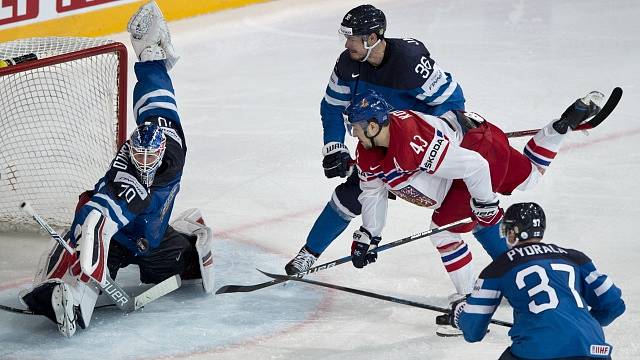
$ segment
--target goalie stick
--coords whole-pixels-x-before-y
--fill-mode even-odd
[[[124,311],[134,311],[139,309],[150,302],[179,288],[181,284],[180,275],[174,275],[155,285],[135,297],[131,296],[125,291],[107,274],[105,274],[106,283],[104,286],[96,282],[96,283],[112,300],[117,307]],[[23,202],[20,206],[21,210],[32,217],[51,237],[67,250],[70,254],[74,254],[75,250],[53,229],[48,224],[27,202]],[[7,310],[3,305],[0,309]]]
[[[394,247],[444,231],[456,226],[470,222],[472,218],[467,218],[439,227],[430,229],[380,246],[371,252],[377,252],[376,253],[387,250]],[[250,292],[274,285],[285,282],[289,279],[274,279],[274,280],[252,285],[225,285],[219,288],[216,292],[216,294],[220,294],[242,292]],[[301,278],[306,275],[320,271],[351,261],[352,256],[347,256],[342,258],[325,263],[311,268],[305,271],[293,275],[294,277]]]
[[[311,280],[295,276],[273,274],[257,269],[261,273],[276,280],[288,281],[288,280],[301,282],[347,292],[359,295],[365,296],[396,303],[420,308],[434,311],[449,314],[451,310],[450,309],[436,306],[399,298],[375,293],[363,290],[343,286],[327,283]],[[497,325],[508,327],[512,327],[512,323],[506,322],[504,321],[491,319],[490,322]]]
[[[120,309],[127,311],[133,311],[138,310],[147,304],[156,299],[167,294],[181,286],[181,280],[179,275],[174,275],[157,284],[154,285],[143,292],[133,297],[129,296],[129,299],[133,298],[133,301],[129,300],[128,305],[124,308],[120,307]],[[30,310],[16,308],[0,304],[0,310],[29,315],[39,315]],[[117,306],[119,303],[114,301],[114,303],[100,306],[95,307],[100,308],[112,306]],[[116,284],[110,278],[109,280]]]
[[[616,107],[620,100],[623,93],[622,89],[619,86],[613,89],[611,94],[602,108],[593,118],[586,122],[578,126],[575,130],[588,130],[594,128],[604,121],[612,112]],[[533,129],[529,130],[524,130],[511,132],[507,132],[506,135],[508,138],[512,138],[528,136],[535,135],[541,129]]]

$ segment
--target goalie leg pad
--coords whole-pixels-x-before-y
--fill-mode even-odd
[[[108,251],[111,238],[116,231],[117,226],[112,220],[96,210],[92,210],[86,217],[81,227],[76,227],[75,236],[77,240],[76,244],[76,248],[79,252],[80,268],[83,274],[80,279],[88,283],[90,277],[101,285],[105,285],[105,274],[107,270],[107,263]]]
[[[171,226],[177,231],[187,235],[196,237],[195,246],[197,253],[197,257],[203,288],[206,293],[211,293],[214,289],[213,256],[213,232],[211,228],[206,225],[199,209],[192,208],[183,212],[171,222]]]
[[[69,269],[77,260],[77,254],[71,254],[60,244],[56,241],[52,241],[53,244],[51,249],[43,253],[40,258],[33,282],[35,284],[42,283],[50,279],[62,279],[67,273]],[[68,233],[63,237],[67,244],[71,245],[69,239],[70,234]]]
[[[100,289],[96,283],[92,282],[86,282],[81,279],[82,275],[75,278],[74,280],[65,282],[70,288],[73,295],[74,304],[78,309],[77,321],[79,326],[84,329],[88,327],[100,292]]]

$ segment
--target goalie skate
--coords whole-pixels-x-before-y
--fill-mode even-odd
[[[146,61],[163,60],[168,71],[171,69],[179,59],[172,45],[168,27],[161,11],[155,1],[151,1],[139,8],[137,12],[131,17],[127,26],[127,30],[131,36],[132,45],[140,61]]]
[[[21,292],[20,299],[34,314],[43,315],[55,322],[59,331],[66,337],[70,337],[75,334],[77,323],[77,314],[71,289],[67,284],[58,279],[51,279],[35,286],[34,288]]]

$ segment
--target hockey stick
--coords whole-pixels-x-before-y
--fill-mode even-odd
[[[594,128],[604,121],[612,112],[616,107],[620,100],[623,93],[622,89],[619,86],[613,89],[611,94],[602,108],[592,119],[578,126],[575,130],[588,130]],[[512,138],[528,136],[535,135],[541,129],[533,129],[527,130],[508,132],[506,134],[507,138]]]
[[[0,305],[0,310],[16,313],[28,315],[41,315],[27,309],[21,309],[8,306],[4,305]],[[96,306],[95,309],[97,309],[107,307],[115,306],[115,304],[105,304],[107,305]]]
[[[316,281],[294,276],[272,274],[258,269],[263,274],[276,280],[289,281],[287,280],[303,282],[310,284],[347,292],[355,294],[374,298],[382,300],[401,304],[439,312],[448,314],[452,311],[450,309],[412,301],[395,297],[375,293],[367,291]],[[512,327],[511,323],[503,321],[491,319],[490,322],[497,325],[508,327]]]
[[[381,252],[400,245],[444,231],[456,226],[470,222],[472,218],[466,218],[440,227],[434,228],[379,246],[373,252]],[[216,292],[216,294],[220,294],[242,292],[250,292],[281,283],[285,282],[289,279],[274,279],[274,280],[252,285],[226,285],[219,288]],[[311,268],[305,271],[292,275],[295,277],[301,278],[306,275],[320,271],[351,261],[351,256],[347,256],[342,258],[325,263]]]
[[[117,307],[124,311],[132,311],[137,310],[146,304],[180,287],[181,284],[179,275],[175,275],[155,285],[136,297],[132,297],[125,291],[107,274],[105,274],[105,285],[95,282],[112,300]],[[48,224],[28,203],[24,202],[20,206],[21,210],[32,217],[51,237],[67,250],[70,254],[74,254],[75,250],[53,229]]]

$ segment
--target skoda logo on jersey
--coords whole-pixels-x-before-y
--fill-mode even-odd
[[[427,149],[424,161],[422,168],[426,170],[427,172],[432,173],[436,171],[442,157],[446,151],[448,146],[448,142],[441,131],[437,130],[433,141],[429,145]]]

